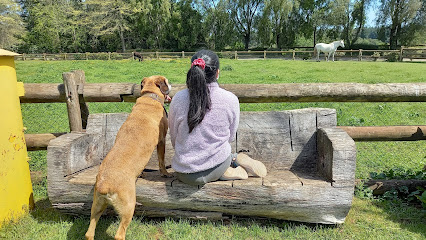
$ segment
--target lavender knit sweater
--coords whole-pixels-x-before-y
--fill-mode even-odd
[[[240,111],[238,98],[234,94],[219,87],[217,82],[208,84],[210,92],[211,104],[211,108],[206,114],[202,122],[194,128],[190,135],[187,121],[187,117],[189,105],[189,90],[185,89],[176,93],[170,105],[169,116],[169,125],[171,141],[175,151],[172,161],[172,167],[175,171],[183,173],[193,173],[206,170],[216,166],[222,163],[228,158],[231,153],[231,147],[230,142],[235,141],[236,131],[238,127]]]

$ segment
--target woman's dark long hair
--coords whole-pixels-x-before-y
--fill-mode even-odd
[[[191,59],[191,63],[200,58],[204,60],[205,64],[205,68],[203,70],[202,66],[196,65],[191,66],[187,74],[186,84],[189,91],[190,101],[189,109],[187,119],[190,134],[196,126],[202,122],[206,113],[210,108],[211,105],[210,94],[207,84],[218,80],[216,75],[219,68],[219,59],[217,55],[213,52],[208,50],[201,50],[196,53]]]

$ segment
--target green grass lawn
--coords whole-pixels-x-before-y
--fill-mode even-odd
[[[263,219],[249,219],[239,218],[223,222],[193,222],[185,220],[134,218],[127,235],[129,239],[320,239],[426,239],[426,216],[424,211],[400,202],[380,201],[354,198],[353,206],[344,225],[331,227]],[[369,83],[405,83],[426,82],[426,64],[418,63],[358,62],[325,62],[269,60],[237,60],[221,59],[221,68],[220,83],[321,83],[346,82]],[[124,60],[120,61],[66,61],[48,62],[38,61],[16,62],[18,80],[27,83],[62,83],[62,72],[78,69],[85,70],[87,83],[124,82],[139,83],[144,76],[157,75],[164,75],[173,83],[185,84],[186,75],[189,65],[189,59],[177,59],[160,61],[155,60],[141,62]],[[338,125],[345,126],[418,125],[426,125],[426,103],[285,103],[241,104],[241,111],[271,111],[312,107],[323,107],[337,109]],[[87,216],[76,218],[61,214],[50,208],[46,187],[46,178],[33,184],[37,208],[28,216],[13,224],[9,224],[0,229],[0,238],[11,239],[82,239],[89,223]],[[408,169],[418,171],[426,164],[426,141],[415,142],[357,142],[358,149],[356,178],[368,178],[370,172],[379,172],[395,168]],[[69,132],[66,108],[65,103],[52,103],[50,104],[22,104],[24,126],[28,129],[25,133]],[[133,103],[89,103],[90,113],[107,112],[130,112]],[[98,239],[111,239],[118,225],[115,217],[102,217],[98,230]],[[46,151],[30,152],[30,169],[46,176]]]
[[[344,224],[336,226],[331,226],[299,223],[269,219],[247,218],[238,218],[217,222],[208,222],[167,219],[148,219],[140,217],[134,217],[127,232],[126,239],[183,239],[200,240],[209,239],[213,240],[222,239],[326,239],[357,239],[361,240],[370,239],[425,239],[426,230],[424,214],[414,208],[389,202],[376,202],[354,198],[353,205]],[[0,229],[0,238],[9,239],[42,240],[76,240],[83,239],[90,220],[86,217],[72,217],[60,214],[51,209],[47,200],[38,201],[36,210],[16,223],[7,225]],[[98,225],[95,239],[113,239],[119,222],[116,217],[102,216]]]

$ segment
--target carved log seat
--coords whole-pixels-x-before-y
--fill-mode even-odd
[[[269,174],[264,178],[251,177],[247,180],[223,181],[212,182],[200,187],[187,185],[174,178],[160,178],[155,151],[143,174],[136,182],[137,204],[135,213],[155,217],[162,216],[218,219],[222,218],[222,214],[232,215],[257,216],[306,222],[330,224],[343,223],[351,205],[355,183],[356,145],[348,134],[336,126],[336,113],[334,109],[311,108],[295,110],[274,112],[241,112],[240,122],[236,142],[232,143],[233,150],[246,150],[248,155],[265,163]],[[48,192],[50,201],[54,207],[66,213],[90,215],[90,209],[93,196],[93,188],[99,165],[112,146],[117,132],[129,114],[123,113],[93,114],[89,116],[88,124],[86,133],[68,133],[53,140],[49,143],[47,156],[48,168]],[[169,139],[166,151],[166,158],[168,165],[174,153]]]

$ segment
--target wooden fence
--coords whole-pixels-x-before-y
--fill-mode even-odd
[[[399,50],[365,50],[361,49],[357,50],[337,50],[335,56],[336,59],[346,60],[369,61],[386,60],[390,61],[417,60],[421,60],[426,59],[426,48],[405,48],[403,47]],[[135,59],[133,52],[129,53],[106,52],[94,53],[66,53],[48,54],[44,53],[36,54],[26,54],[24,53],[20,56],[16,56],[14,60],[41,60],[45,61],[60,60],[110,60]],[[217,52],[220,58],[237,59],[276,59],[301,60],[314,59],[313,55],[313,51],[303,50],[294,50],[282,51],[225,51]],[[183,51],[179,52],[140,52],[144,59],[171,59],[191,57],[196,52],[187,52]]]
[[[305,84],[221,84],[223,88],[234,93],[241,103],[293,102],[426,102],[426,83],[417,83],[371,84],[349,83],[308,83]],[[128,83],[111,83],[91,84],[85,83],[85,76],[83,71],[77,70],[71,72],[63,73],[64,84],[46,84],[30,83],[24,84],[25,96],[20,98],[21,103],[42,103],[63,102],[67,104],[70,131],[84,132],[89,110],[85,102],[135,102],[140,95],[141,88],[140,84]],[[426,126],[393,126],[371,127],[359,127],[341,126],[355,141],[403,141],[426,140]],[[65,133],[46,133],[42,134],[25,134],[28,150],[45,150],[50,140]],[[171,98],[178,91],[186,87],[182,84],[175,84],[170,94]]]

